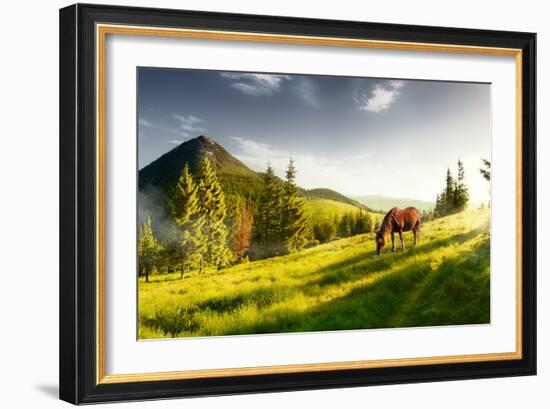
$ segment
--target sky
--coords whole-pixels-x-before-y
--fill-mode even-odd
[[[472,203],[487,202],[489,185],[479,174],[480,158],[490,159],[491,145],[490,104],[490,84],[334,76],[254,73],[139,67],[138,72],[138,165],[140,169],[179,144],[203,134],[210,137],[255,171],[265,171],[269,162],[282,178],[290,157],[296,162],[298,184],[305,188],[326,187],[350,196],[378,195],[434,201],[436,194],[442,190],[448,167],[456,176],[456,163],[459,158],[463,161]]]

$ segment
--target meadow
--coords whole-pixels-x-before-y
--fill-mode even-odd
[[[422,224],[419,245],[413,249],[411,232],[406,233],[406,250],[392,253],[390,240],[381,256],[375,256],[374,232],[337,240],[284,256],[240,264],[222,270],[210,269],[201,274],[191,273],[180,279],[180,273],[152,275],[147,283],[139,277],[139,339],[338,330],[490,323],[490,250],[489,209],[465,211]]]
[[[339,218],[346,214],[356,214],[360,209],[356,206],[329,199],[315,198],[311,198],[304,200],[303,205],[304,210],[308,215],[308,216],[313,223],[325,222],[334,220],[335,216]],[[381,221],[384,215],[379,213],[369,212],[374,221]]]
[[[341,217],[347,213],[356,214],[359,210],[357,207],[346,203],[338,202],[334,200],[326,199],[320,199],[316,198],[314,199],[310,199],[304,200],[304,211],[308,214],[309,218],[313,223],[334,220],[334,216]],[[372,213],[373,217],[376,213]]]

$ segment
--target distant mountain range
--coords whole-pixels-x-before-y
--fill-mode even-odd
[[[139,190],[143,191],[151,188],[158,189],[166,193],[175,185],[186,162],[192,174],[197,175],[199,168],[200,161],[205,155],[211,161],[226,194],[240,196],[253,200],[257,199],[262,187],[262,174],[252,170],[231,154],[219,144],[209,137],[202,135],[182,143],[170,151],[164,154],[143,168],[139,172]],[[313,198],[328,199],[366,209],[365,205],[336,191],[324,188],[308,189],[299,188],[300,195],[309,199]]]
[[[435,203],[427,201],[417,200],[418,199],[388,197],[379,195],[367,195],[365,196],[354,196],[353,199],[370,208],[371,209],[384,213],[393,207],[405,208],[411,206],[416,207],[419,209],[428,211],[434,208]]]

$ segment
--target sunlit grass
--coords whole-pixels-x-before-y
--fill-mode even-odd
[[[406,252],[391,253],[389,245],[381,257],[374,255],[374,234],[370,233],[328,243],[290,255],[238,265],[220,271],[210,270],[200,275],[190,274],[179,280],[179,273],[167,275],[153,275],[149,284],[139,280],[139,338],[150,338],[224,335],[420,326],[458,324],[487,323],[489,319],[489,210],[470,210],[422,225],[420,245],[413,249],[412,233],[406,233]]]
[[[341,218],[345,214],[356,214],[359,210],[359,208],[353,205],[329,199],[314,198],[304,199],[304,209],[313,223],[317,223],[329,221],[333,221],[335,217]],[[373,218],[373,222],[377,220],[381,220],[384,216],[378,213],[369,212]]]

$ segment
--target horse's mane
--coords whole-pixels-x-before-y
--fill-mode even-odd
[[[390,230],[391,223],[395,220],[396,214],[399,210],[398,208],[394,207],[385,215],[383,220],[380,226],[379,232],[377,233],[381,234]]]

